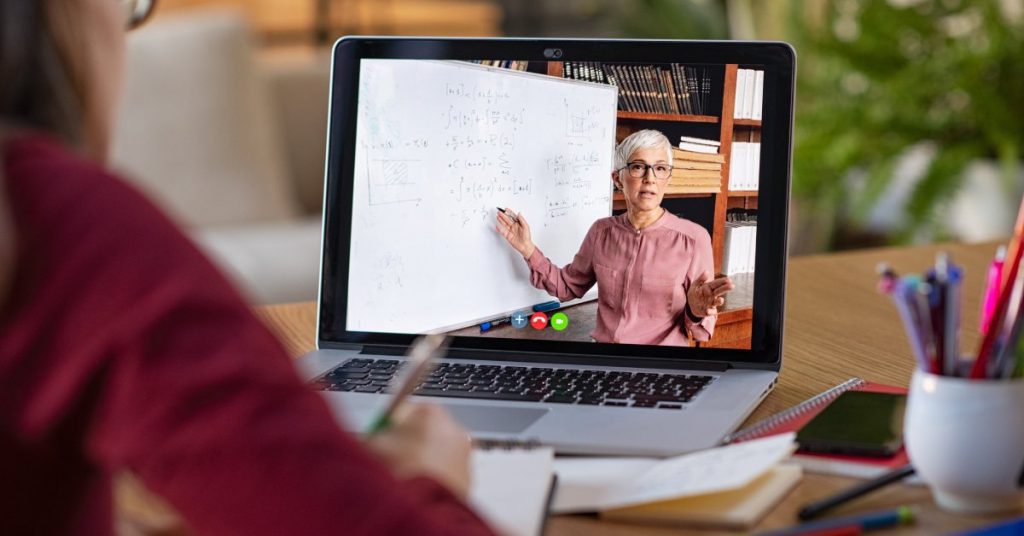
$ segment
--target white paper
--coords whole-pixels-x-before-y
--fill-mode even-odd
[[[554,501],[554,511],[558,513],[595,511],[706,494],[739,488],[746,485],[791,455],[795,448],[795,433],[787,433],[756,440],[697,452],[661,461],[638,459],[597,459],[568,463],[561,459],[555,462],[555,470],[559,477],[559,488]]]
[[[552,512],[558,514],[596,511],[594,505],[599,503],[607,495],[609,490],[642,474],[658,464],[661,460],[654,458],[624,458],[558,457],[554,463],[554,470],[558,477],[557,491],[552,506]]]
[[[474,450],[471,460],[472,481],[469,501],[477,512],[502,534],[509,536],[534,536],[539,534],[546,513],[553,472],[553,450],[549,448],[507,450],[498,449],[488,450]]]

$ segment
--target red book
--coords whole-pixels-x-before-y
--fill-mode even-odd
[[[907,394],[906,388],[874,383],[857,378],[853,378],[788,409],[764,419],[727,436],[723,441],[727,443],[735,443],[788,432],[797,432],[823,410],[842,393],[853,390],[898,394]],[[884,458],[799,452],[792,459],[809,472],[823,473],[860,478],[873,478],[910,463],[904,447],[895,456]]]

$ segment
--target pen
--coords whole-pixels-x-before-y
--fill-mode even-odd
[[[935,272],[938,285],[936,290],[941,331],[939,335],[942,339],[940,369],[941,373],[948,376],[956,376],[959,357],[959,314],[960,280],[961,270],[951,262],[949,254],[941,251],[936,258]]]
[[[898,277],[895,271],[885,262],[877,264],[876,270],[880,277],[877,289],[880,293],[892,295],[898,281]]]
[[[917,302],[916,291],[903,281],[895,280],[891,282],[879,282],[879,288],[891,288],[890,295],[899,313],[904,325],[911,348],[921,370],[927,371],[931,368],[916,314]]]
[[[987,286],[983,298],[983,306],[980,318],[980,333],[984,334],[988,331],[995,308],[1001,285],[1002,271],[1006,254],[1006,246],[1000,245],[990,266],[988,273]]]
[[[518,223],[518,219],[516,215],[512,213],[512,211],[511,210],[507,210],[501,207],[497,207],[497,210],[511,219],[513,223]]]
[[[1020,335],[1022,316],[1022,301],[1024,301],[1024,271],[1019,271],[1015,280],[1011,282],[1006,290],[1010,295],[1002,324],[993,324],[989,328],[997,331],[996,339],[991,351],[989,368],[986,372],[989,378],[1008,378],[1016,367],[1017,359],[1015,353],[1015,348]]]
[[[913,474],[916,470],[909,464],[888,472],[877,478],[863,482],[825,499],[807,504],[798,513],[799,519],[806,521],[814,518],[835,507],[892,483],[898,482]]]
[[[412,346],[408,354],[408,360],[404,366],[405,374],[385,409],[382,413],[373,420],[366,432],[370,435],[375,434],[390,426],[392,418],[397,410],[412,393],[431,367],[436,357],[447,342],[447,337],[437,334],[433,334],[418,338]],[[392,381],[394,384],[398,380],[397,375]]]
[[[926,366],[923,370],[933,373],[938,373],[936,347],[931,327],[928,297],[930,287],[917,276],[911,275],[903,278],[902,282],[906,287],[907,300],[911,307],[923,351]]]
[[[506,324],[511,323],[511,316],[507,317],[504,317],[482,323],[479,327],[481,332],[485,332],[493,328]]]
[[[547,312],[558,308],[561,306],[560,302],[555,300],[534,305],[531,309],[535,312]]]
[[[906,506],[901,506],[895,509],[856,516],[833,518],[806,523],[779,530],[759,533],[763,536],[791,536],[802,535],[835,534],[835,530],[854,529],[859,529],[864,532],[901,525],[912,524],[915,520],[914,510]],[[849,532],[839,532],[845,534]]]

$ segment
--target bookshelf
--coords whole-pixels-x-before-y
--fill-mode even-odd
[[[713,206],[710,219],[715,272],[723,271],[727,211],[731,209],[757,209],[758,194],[756,190],[729,190],[729,182],[732,165],[733,143],[737,132],[760,131],[762,120],[734,118],[739,64],[726,64],[721,75],[721,115],[687,115],[625,111],[617,111],[618,125],[615,141],[620,141],[631,133],[646,128],[665,130],[673,125],[695,125],[687,128],[699,129],[709,140],[716,134],[724,160],[722,165],[720,193],[694,194],[666,193],[665,200],[698,199]],[[721,309],[712,341],[699,344],[706,347],[733,348],[749,348],[751,343],[753,280],[752,274],[742,274],[733,278],[737,288],[729,297],[725,306]],[[564,78],[564,62],[547,62],[547,74]],[[625,204],[620,191],[613,194],[613,209],[624,210]],[[717,89],[713,94],[717,108]],[[711,82],[717,87],[718,78]]]

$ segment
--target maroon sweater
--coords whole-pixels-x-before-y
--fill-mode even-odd
[[[199,534],[277,535],[490,533],[485,524],[444,488],[426,477],[400,482],[356,441],[337,427],[321,399],[303,386],[282,348],[223,277],[155,207],[127,185],[47,139],[33,138],[8,143],[1,168],[17,233],[17,265],[12,291],[0,312],[0,534],[99,534],[112,532],[111,476],[117,469],[130,468],[152,489],[173,504]]]

